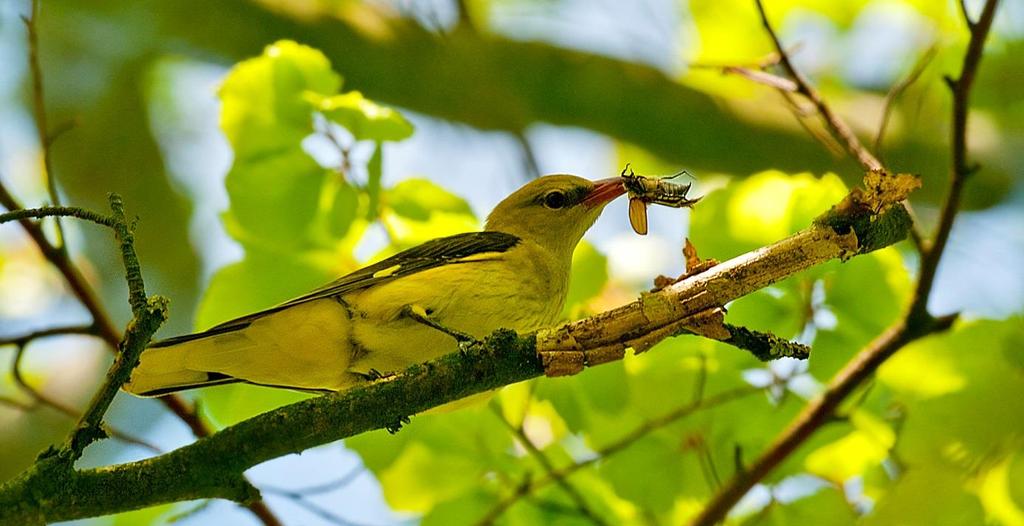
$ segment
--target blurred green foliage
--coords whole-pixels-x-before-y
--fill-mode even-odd
[[[142,220],[138,241],[150,289],[172,295],[176,328],[205,327],[285,300],[365,264],[430,238],[478,228],[480,222],[459,189],[418,177],[395,183],[383,181],[384,142],[406,140],[415,130],[400,112],[375,100],[480,128],[522,132],[537,123],[578,126],[617,138],[621,156],[669,171],[682,162],[718,187],[691,213],[690,236],[702,256],[725,259],[767,244],[804,227],[843,195],[860,172],[849,159],[831,157],[794,122],[776,92],[714,68],[690,68],[677,75],[627,61],[461,28],[442,37],[402,17],[360,2],[323,2],[300,9],[283,2],[51,1],[42,19],[43,55],[53,123],[75,118],[80,124],[54,147],[56,171],[70,202],[99,208],[106,191],[119,191]],[[509,428],[521,431],[566,478],[592,512],[614,524],[677,524],[689,519],[718,486],[764,449],[849,358],[900,315],[910,295],[911,277],[898,247],[821,266],[729,304],[729,321],[813,345],[808,363],[763,364],[732,348],[696,338],[671,338],[647,353],[564,379],[541,379],[504,389],[488,401],[455,412],[419,415],[396,435],[376,431],[346,441],[376,478],[389,505],[430,525],[473,524],[492,513],[503,524],[590,524],[583,511]],[[1024,524],[1024,351],[1024,323],[1018,318],[967,321],[901,351],[814,436],[764,482],[762,495],[729,520],[736,524]],[[220,219],[244,257],[219,269],[199,294],[196,264],[187,237],[189,205],[167,174],[139,82],[166,55],[232,66],[219,88],[221,128],[234,154],[225,182],[230,202]],[[934,62],[896,105],[883,153],[889,166],[922,173],[926,187],[913,197],[926,218],[945,188],[948,99],[939,78],[955,69],[967,39],[951,2],[882,2],[926,27],[929,38],[901,57],[900,75],[933,40],[940,50]],[[972,208],[1000,204],[1024,171],[1024,100],[1021,96],[1022,42],[1009,31],[994,36],[973,96],[972,155],[986,167],[967,187]],[[748,1],[693,2],[684,29],[695,32],[686,60],[706,64],[752,64],[771,50]],[[811,72],[824,94],[870,144],[887,86],[851,79],[838,59]],[[579,318],[632,295],[608,270],[606,255],[584,242],[576,252],[565,317]],[[769,1],[770,15],[780,28],[812,26],[847,37],[878,14],[873,2]],[[197,395],[206,416],[219,428],[308,395],[246,386],[206,388]],[[4,436],[4,450],[27,462],[31,451],[60,436],[64,422],[51,414]],[[88,257],[111,305],[123,305],[123,284],[105,239],[90,239]],[[161,523],[166,507],[117,516],[115,524]],[[367,260],[355,254],[376,233],[383,232],[387,245]],[[341,157],[332,165],[311,154],[311,137]],[[473,20],[483,20],[503,2],[472,1]],[[694,404],[736,390],[736,398],[687,411]],[[783,490],[800,476],[807,480],[793,496]],[[359,146],[373,152],[367,159],[350,154]]]

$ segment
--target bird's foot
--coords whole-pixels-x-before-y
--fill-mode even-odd
[[[375,381],[383,379],[394,375],[391,373],[385,374],[375,369],[371,368],[365,373],[355,373],[362,377],[368,381]]]
[[[395,422],[392,423],[385,426],[385,429],[391,434],[395,434],[405,425],[409,424],[411,421],[408,415],[400,418]]]
[[[455,339],[458,345],[460,352],[465,353],[471,347],[480,342],[476,338],[469,334],[453,329],[441,324],[432,318],[429,311],[418,305],[405,305],[402,310],[402,314],[420,323],[428,326],[446,334]]]

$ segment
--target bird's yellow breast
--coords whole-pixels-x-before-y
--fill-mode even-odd
[[[423,271],[347,295],[344,299],[352,311],[352,337],[358,349],[350,370],[358,372],[398,370],[458,350],[453,337],[401,314],[404,306],[413,305],[423,308],[431,318],[446,327],[482,338],[501,327],[527,333],[557,322],[563,306],[568,282],[568,269],[554,268],[555,259],[546,257],[544,252],[527,245],[518,247],[505,253],[474,257],[470,260]],[[521,260],[510,265],[507,257]]]

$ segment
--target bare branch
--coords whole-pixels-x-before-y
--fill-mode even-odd
[[[762,389],[751,386],[725,391],[709,397],[697,399],[668,412],[660,417],[648,421],[596,452],[594,456],[553,471],[547,477],[537,480],[525,480],[513,493],[498,501],[477,525],[484,526],[491,524],[515,503],[550,483],[565,479],[574,473],[595,463],[623,451],[651,433],[700,411],[713,408],[758,393]]]
[[[97,329],[94,325],[83,325],[79,326],[56,327],[34,331],[22,335],[0,337],[0,346],[7,345],[16,345],[23,346],[37,339],[41,339],[55,336],[68,335],[91,335],[98,336]]]
[[[793,65],[789,56],[770,23],[768,19],[761,0],[754,0],[765,30],[771,39],[779,56],[781,66],[791,76],[797,87],[796,91],[812,102],[836,138],[859,163],[867,170],[880,170],[884,167],[862,144],[846,123],[836,114],[830,108],[802,74]]]
[[[55,178],[52,167],[50,147],[55,139],[60,133],[51,133],[48,127],[44,93],[43,77],[39,59],[39,50],[37,24],[40,8],[40,0],[31,0],[31,16],[22,18],[26,28],[28,44],[28,59],[32,82],[33,110],[37,131],[39,144],[42,151],[44,179],[49,196],[52,205],[57,206],[61,204]],[[65,236],[62,223],[59,216],[55,216],[57,236],[56,249],[66,252]]]
[[[879,127],[874,142],[873,149],[878,156],[881,157],[882,146],[893,109],[897,101],[907,89],[917,81],[937,54],[937,46],[932,44],[918,60],[906,77],[892,86],[885,98],[882,116]]]
[[[964,184],[969,176],[977,170],[978,166],[969,164],[967,158],[967,135],[969,94],[980,63],[986,39],[992,24],[999,0],[987,0],[978,21],[972,23],[963,10],[970,32],[970,40],[962,64],[960,76],[954,80],[946,78],[953,95],[951,138],[951,164],[950,185],[941,212],[935,237],[922,257],[920,275],[915,291],[911,316],[917,319],[928,318],[927,305],[939,262],[942,256],[957,213]]]
[[[824,393],[807,405],[798,417],[776,439],[748,469],[739,472],[717,493],[711,498],[705,508],[693,521],[693,526],[710,526],[721,521],[729,511],[756,483],[764,478],[832,417],[840,403],[873,374],[889,358],[909,342],[949,328],[957,318],[956,314],[935,318],[927,310],[927,302],[932,289],[936,269],[941,258],[955,216],[959,208],[959,198],[964,182],[973,169],[966,161],[966,133],[969,90],[980,61],[985,41],[999,0],[987,0],[978,22],[973,24],[968,21],[971,36],[960,77],[949,82],[953,95],[952,161],[950,190],[941,215],[935,241],[922,256],[920,272],[911,306],[903,317],[857,354],[829,383]]]
[[[520,148],[521,152],[524,170],[528,180],[534,179],[542,175],[536,153],[528,138],[523,131],[512,134]]]
[[[867,170],[879,170],[888,171],[880,161],[869,151],[865,148],[852,130],[832,109],[801,73],[796,69],[769,21],[761,0],[754,0],[764,28],[774,44],[780,65],[793,79],[797,86],[796,92],[802,95],[812,102],[829,131],[830,142],[820,132],[809,126],[797,115],[798,121],[805,130],[831,151],[835,153],[836,145],[844,149]],[[924,252],[923,234],[919,230],[919,223],[908,201],[902,204],[912,219],[911,238],[919,254]],[[797,107],[788,92],[783,92],[792,108]]]
[[[68,438],[64,450],[59,455],[67,454],[72,462],[80,457],[86,447],[98,439],[107,437],[102,425],[102,419],[121,386],[128,381],[131,372],[138,364],[140,356],[153,335],[166,319],[168,300],[158,296],[146,298],[140,265],[134,247],[134,232],[124,213],[123,203],[119,195],[111,194],[109,198],[112,211],[112,227],[120,245],[129,291],[129,299],[134,316],[118,348],[118,352],[105,380],[80,418],[77,425]]]
[[[522,424],[517,426],[508,421],[496,406],[491,406],[493,413],[506,427],[515,438],[542,467],[549,477],[553,477],[556,470],[551,461],[528,437]],[[579,513],[593,523],[599,525],[609,524],[592,510],[577,488],[570,483],[563,477],[553,478],[555,482],[573,502]]]
[[[40,225],[30,219],[53,213],[65,212],[72,216],[98,223],[105,226],[112,227],[113,218],[72,207],[46,207],[29,211],[23,208],[0,181],[0,204],[10,211],[0,215],[0,223],[12,220],[18,220],[22,227],[33,240],[44,256],[63,276],[74,294],[91,315],[98,334],[114,351],[121,346],[122,337],[97,295],[65,250],[54,246],[47,238]],[[184,422],[198,438],[211,435],[210,429],[201,419],[195,410],[176,395],[169,395],[158,399]],[[252,500],[244,505],[267,526],[276,526],[281,524],[261,500]],[[122,242],[122,254],[124,255],[126,248]],[[118,432],[121,436],[128,437],[122,433]],[[141,278],[141,274],[135,274]]]
[[[33,401],[29,405],[10,398],[5,398],[2,403],[27,411],[33,410],[40,406],[48,407],[73,420],[78,420],[81,416],[76,410],[36,389],[28,383],[21,371],[21,363],[29,342],[36,339],[59,335],[76,334],[91,334],[92,327],[68,327],[41,331],[2,341],[0,345],[12,344],[17,346],[11,362],[11,374],[16,386]],[[106,430],[111,437],[127,443],[137,445],[158,454],[163,452],[160,448],[148,442],[117,429],[112,426],[106,426]]]

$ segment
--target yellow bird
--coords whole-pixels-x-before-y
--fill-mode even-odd
[[[479,339],[502,327],[525,333],[555,324],[562,310],[567,292],[573,250],[608,202],[625,193],[620,177],[593,182],[571,175],[549,175],[530,182],[499,203],[487,219],[485,230],[435,239],[354,272],[313,291],[275,307],[228,321],[205,331],[156,342],[143,352],[140,363],[123,389],[140,396],[155,396],[196,387],[238,382],[311,391],[342,391],[381,372],[392,372],[457,350],[459,341]]]

